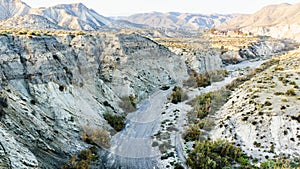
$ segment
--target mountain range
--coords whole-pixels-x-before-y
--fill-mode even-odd
[[[28,5],[23,2],[19,0],[0,0],[0,20],[4,20],[12,17],[16,17],[27,14],[29,12],[30,8]]]
[[[222,24],[217,26],[217,28],[222,29],[240,29],[246,31],[252,32],[256,34],[265,35],[271,36],[277,38],[289,38],[293,39],[300,40],[300,3],[295,4],[291,5],[292,4],[283,3],[285,4],[271,5],[267,6],[263,8],[255,13],[250,15],[240,15],[236,17],[230,19],[226,21]]]
[[[153,12],[151,13],[144,13],[136,14],[126,17],[122,18],[122,19],[130,21],[130,22],[148,25],[155,28],[171,28],[190,29],[194,30],[204,28],[209,28],[220,24],[229,19],[234,17],[236,15],[223,15],[219,14],[205,15],[200,14],[184,13],[173,12],[163,13],[157,12]]]
[[[92,9],[90,9],[81,3],[73,4],[61,4],[46,8],[31,8],[26,4],[19,0],[0,0],[0,9],[2,9],[0,13],[0,18],[2,26],[20,27],[40,29],[50,28],[55,29],[89,30],[98,30],[102,28],[147,28],[151,27],[158,28],[170,28],[191,29],[208,28],[220,24],[228,19],[233,17],[233,15],[220,15],[216,14],[212,15],[207,15],[184,13],[171,12],[167,13],[161,13],[157,12],[137,14],[126,17],[122,17],[116,20],[113,18],[102,16]]]
[[[59,28],[77,30],[97,30],[103,27],[112,27],[114,20],[110,19],[99,14],[93,10],[88,8],[81,3],[73,4],[62,4],[47,8],[32,8],[27,5],[19,0],[0,0],[0,9],[2,8],[0,15],[0,19],[6,21],[2,21],[2,25],[6,26],[17,27],[32,27],[37,29],[52,28],[54,29]]]
[[[140,13],[125,17],[120,17],[112,18],[103,16],[81,3],[73,4],[62,4],[46,8],[32,8],[20,0],[0,0],[0,24],[5,27],[14,27],[37,29],[57,29],[80,30],[97,30],[105,28],[111,29],[118,28],[116,29],[129,28],[138,29],[161,28],[166,28],[176,30],[180,29],[188,31],[214,27],[221,30],[239,29],[243,31],[250,32],[259,35],[265,35],[277,38],[288,38],[300,41],[300,3],[292,5],[287,3],[267,6],[253,14],[226,14],[228,15],[217,14],[206,15],[198,14],[173,12],[163,13],[158,12],[146,13]]]

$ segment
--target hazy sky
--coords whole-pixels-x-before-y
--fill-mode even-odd
[[[267,5],[274,4],[287,3],[294,4],[300,2],[300,0],[22,0],[32,7],[45,7],[52,6],[58,4],[81,3],[85,4],[88,8],[92,8],[100,14],[106,16],[124,16],[136,13],[149,12],[157,11],[160,12],[182,12],[197,13],[206,14],[219,13],[223,14],[238,13],[253,13]]]

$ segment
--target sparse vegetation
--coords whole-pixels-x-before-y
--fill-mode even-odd
[[[226,88],[230,90],[233,90],[238,86],[249,80],[257,74],[260,73],[273,65],[280,63],[278,59],[272,59],[264,63],[259,67],[251,71],[249,71],[247,75],[240,77],[230,83],[231,84],[226,85]]]
[[[191,123],[195,123],[197,120],[205,118],[208,114],[216,112],[223,104],[225,104],[230,94],[230,91],[226,90],[221,90],[219,91],[211,92],[204,95],[199,96],[193,100],[188,104],[191,104],[193,106],[193,110],[192,111],[188,113],[189,120]]]

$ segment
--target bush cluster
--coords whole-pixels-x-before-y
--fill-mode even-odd
[[[125,126],[125,116],[113,115],[109,113],[105,113],[104,115],[104,119],[117,131],[121,131]]]
[[[208,93],[197,97],[190,102],[188,103],[192,105],[193,109],[192,111],[188,113],[189,121],[194,123],[199,119],[204,119],[208,114],[216,112],[222,105],[226,103],[231,92],[228,90],[224,89],[223,91],[223,89],[218,91]]]
[[[91,168],[91,163],[96,160],[98,156],[97,155],[97,148],[95,147],[91,147],[85,150],[80,151],[78,155],[76,157],[75,155],[71,157],[71,158],[63,167],[62,165],[62,169],[87,169]]]
[[[187,99],[187,95],[186,94],[181,87],[175,86],[172,90],[172,92],[170,96],[169,95],[169,99],[172,103],[176,104],[183,101]]]
[[[187,164],[193,169],[217,169],[226,167],[230,167],[234,164],[238,163],[245,166],[250,165],[248,160],[247,162],[247,158],[240,148],[235,147],[233,144],[228,142],[229,141],[222,140],[219,140],[215,141],[210,141],[198,142],[198,140],[195,144],[195,148],[189,153],[187,160]]]
[[[211,85],[212,82],[216,82],[224,80],[224,79],[228,74],[227,70],[225,69],[219,69],[221,70],[209,71],[207,72],[199,75],[194,71],[193,70],[190,74],[190,78],[186,81],[184,83],[185,86],[196,87],[205,87]]]

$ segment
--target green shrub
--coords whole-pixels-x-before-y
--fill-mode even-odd
[[[206,117],[209,114],[216,112],[223,105],[227,102],[228,98],[230,95],[230,91],[225,89],[223,89],[221,90],[212,92],[199,96],[198,96],[190,102],[188,103],[192,105],[193,109],[193,110],[188,113],[189,121],[195,123],[195,120],[202,119]]]
[[[236,147],[231,143],[227,141],[223,140],[219,140],[215,141],[210,141],[198,142],[198,140],[195,144],[195,148],[188,155],[187,161],[187,165],[191,167],[193,169],[217,169],[225,167],[229,167],[236,163],[238,163],[238,159],[241,160],[241,157],[246,158],[244,154],[241,149]],[[244,159],[243,164],[245,163]]]
[[[117,131],[121,131],[125,126],[125,116],[113,115],[109,113],[105,113],[104,115],[104,119]]]
[[[193,125],[190,125],[188,129],[185,131],[184,135],[183,139],[184,137],[184,140],[188,141],[192,141],[199,140],[199,138],[201,134],[199,125],[195,124],[191,124]]]
[[[281,99],[282,102],[288,102],[288,99],[284,97],[284,98]]]
[[[284,95],[284,93],[282,92],[276,92],[273,94],[277,96],[280,95]]]
[[[202,74],[198,76],[194,79],[196,79],[197,86],[200,87],[205,87],[210,85],[211,84],[211,80],[209,74],[207,73],[203,74]]]
[[[264,106],[271,106],[273,104],[269,101],[266,101],[264,104]]]
[[[268,160],[266,161],[261,163],[260,165],[260,169],[271,169],[275,168],[276,163],[272,160]]]
[[[295,89],[288,89],[285,94],[288,96],[295,96],[296,94],[294,90]]]

